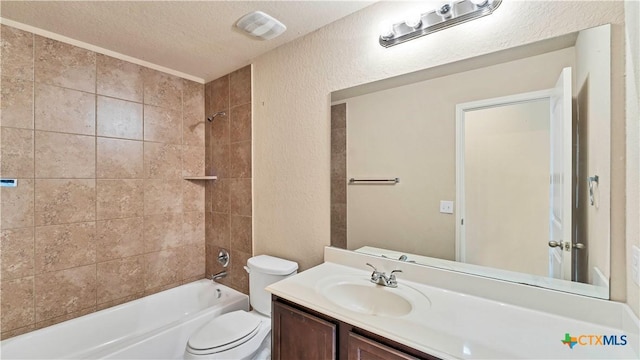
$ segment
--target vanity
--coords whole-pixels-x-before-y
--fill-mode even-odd
[[[584,359],[637,359],[640,355],[637,319],[627,305],[619,303],[463,273],[334,248],[326,247],[324,263],[268,287],[273,296],[272,309],[273,359],[280,359],[510,359],[525,358]],[[396,288],[371,283],[372,270],[367,263],[388,276],[392,270],[398,270]],[[576,343],[571,348],[571,337]],[[566,333],[569,340],[565,345]]]

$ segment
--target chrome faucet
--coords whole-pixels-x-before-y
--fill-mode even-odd
[[[216,274],[211,275],[210,279],[213,281],[221,279],[227,276],[227,272],[226,271],[222,271]]]
[[[374,266],[369,263],[365,263],[373,269],[370,280],[373,283],[384,286],[393,288],[397,288],[397,280],[395,274],[397,272],[402,272],[402,270],[393,270],[388,276],[383,272],[378,271]]]

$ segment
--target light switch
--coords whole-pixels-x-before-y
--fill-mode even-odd
[[[453,214],[454,210],[453,208],[454,206],[454,202],[452,201],[440,201],[440,213],[451,214]]]

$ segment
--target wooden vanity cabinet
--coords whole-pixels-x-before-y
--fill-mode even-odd
[[[432,360],[440,360],[435,357],[353,326],[349,324],[283,299],[273,296],[272,301],[272,360],[341,360],[415,360],[419,359]]]

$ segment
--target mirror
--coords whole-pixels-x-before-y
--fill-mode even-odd
[[[337,247],[485,276],[601,298],[609,298],[610,144],[611,138],[610,25],[606,25],[544,41],[332,93],[331,245]]]

